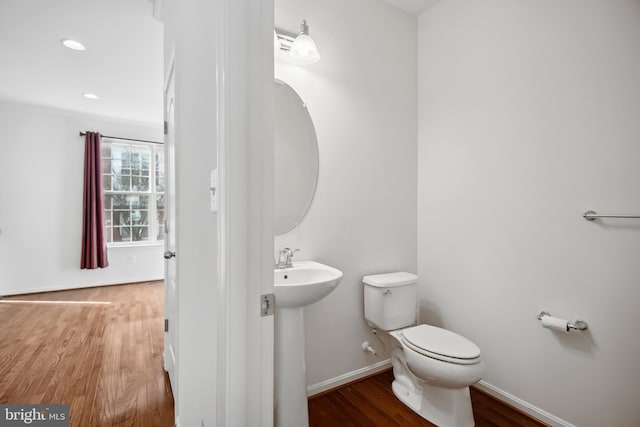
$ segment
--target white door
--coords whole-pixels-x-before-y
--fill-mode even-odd
[[[165,271],[165,300],[164,304],[165,318],[164,357],[164,368],[168,373],[173,390],[177,390],[177,374],[176,370],[177,348],[177,309],[178,305],[177,298],[176,267],[175,254],[176,240],[176,206],[175,183],[175,142],[174,137],[175,101],[174,68],[172,63],[167,79],[164,96],[165,104],[165,144],[164,149],[165,171],[165,221],[164,225]]]

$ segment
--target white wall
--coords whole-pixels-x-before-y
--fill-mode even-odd
[[[634,327],[640,323],[640,263],[640,223],[636,220],[586,222],[581,216],[584,211],[640,213],[640,120],[640,4],[636,1],[482,1],[449,0],[440,2],[419,18],[419,124],[418,271],[421,282],[421,318],[463,334],[481,347],[487,367],[486,382],[568,422],[583,427],[640,425],[638,398],[640,394],[640,342]],[[566,335],[543,329],[536,317],[541,308],[571,320],[582,318],[589,323],[589,332]]]
[[[341,284],[325,299],[305,309],[307,385],[314,385],[370,365],[389,357],[388,353],[379,358],[363,353],[359,346],[365,340],[371,341],[381,352],[382,348],[370,333],[363,316],[363,293],[361,279],[364,275],[402,270],[416,272],[416,187],[417,183],[416,64],[416,19],[378,0],[351,0],[345,1],[275,0],[275,25],[285,30],[296,33],[302,19],[306,19],[321,55],[320,62],[305,66],[295,65],[278,55],[276,59],[276,77],[290,84],[307,104],[316,129],[320,158],[319,178],[317,192],[309,213],[298,228],[275,239],[275,251],[287,246],[302,249],[293,260],[312,259],[335,267],[345,272]]]
[[[109,268],[94,270],[80,270],[82,214],[84,139],[78,136],[80,131],[95,130],[104,134],[162,141],[162,126],[80,114],[0,100],[0,142],[2,149],[0,163],[0,295],[24,293],[109,284],[163,279],[162,245],[120,248],[108,248]]]
[[[214,426],[216,418],[217,316],[217,296],[216,291],[218,271],[216,245],[217,236],[216,215],[210,212],[209,197],[209,173],[216,166],[215,59],[215,2],[200,0],[164,1],[165,47],[165,75],[175,47],[175,103],[176,203],[177,211],[176,234],[176,279],[178,294],[177,384],[172,384],[176,405],[176,413],[182,426]]]

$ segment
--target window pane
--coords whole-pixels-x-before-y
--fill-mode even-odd
[[[101,157],[104,158],[110,158],[111,156],[111,143],[109,142],[102,141],[101,146]]]
[[[157,230],[156,240],[163,240],[164,236],[164,224],[165,218],[164,199],[164,195],[160,195],[156,197],[156,218]]]
[[[132,220],[133,222],[132,233],[131,233],[133,241],[144,241],[149,240],[148,212],[148,211],[139,210],[132,212]]]
[[[117,159],[109,161],[111,165],[111,169],[109,172],[117,175],[121,174],[121,160]]]
[[[131,225],[131,213],[128,211],[114,211],[113,214],[113,226],[127,226]]]
[[[105,209],[128,209],[127,195],[119,194],[108,194],[104,196],[104,203]]]
[[[150,154],[150,147],[131,146],[131,150],[128,154],[128,166],[131,170],[131,175],[142,176],[142,167],[143,163],[147,163],[147,169],[148,171],[148,166]]]
[[[144,241],[149,240],[149,227],[147,226],[134,226],[131,230],[132,241]]]
[[[156,213],[158,214],[157,215],[158,220],[157,225],[158,223],[156,239],[158,241],[163,241],[164,239],[164,211],[160,211]]]
[[[144,177],[134,177],[136,176],[132,177],[132,181],[131,190],[134,191],[149,191],[149,179]]]
[[[122,144],[113,143],[111,144],[112,148],[112,153],[111,157],[112,159],[116,159],[118,160],[122,158],[122,153],[127,150],[127,146]]]
[[[144,202],[144,201],[140,195],[128,195],[127,198],[130,208],[138,208],[142,206]]]
[[[149,205],[149,195],[132,194],[124,196],[127,198],[128,204],[132,209],[140,209],[138,208],[148,209]]]
[[[151,154],[147,153],[142,157],[141,170],[142,168],[142,176],[149,176],[150,159],[150,155]]]
[[[131,212],[131,220],[133,225],[143,225],[148,226],[148,211],[144,210],[135,210]]]
[[[107,158],[102,160],[101,165],[102,173],[105,174],[111,174],[111,160]]]
[[[120,160],[113,160],[109,163],[111,163],[111,184],[113,189],[120,192],[123,188],[122,181],[122,169],[120,166]]]
[[[140,160],[143,156],[147,156],[147,161],[150,155],[151,149],[149,146],[145,145],[132,145],[131,148],[131,153],[135,153],[139,156]]]
[[[126,175],[116,175],[112,181],[112,186],[113,184],[114,191],[131,191],[131,178],[128,174]]]
[[[112,212],[106,204],[106,200],[107,196],[105,196],[104,216],[105,238],[106,242],[108,243],[112,242],[112,228],[111,230],[112,222]]]
[[[130,242],[131,240],[131,231],[130,227],[126,226],[124,227],[113,227],[113,242]]]
[[[164,191],[164,152],[160,149],[156,149],[155,156],[156,187],[156,191],[160,192]]]
[[[119,162],[119,166],[121,170],[121,175],[131,175],[131,171],[135,164],[135,160],[129,146],[125,147],[127,148],[123,148]]]
[[[118,175],[114,175],[112,174],[111,182],[113,191],[122,191],[122,186],[121,177]]]
[[[118,169],[118,173],[121,175],[131,175],[131,170],[132,172],[130,159],[126,159],[128,160],[119,160],[117,165]]]
[[[104,203],[105,215],[111,208],[112,210],[112,201],[113,195],[107,194],[106,195],[105,193],[103,203]]]
[[[105,231],[105,239],[106,243],[108,243],[112,242],[112,218],[111,220],[112,211],[108,210],[104,210]]]
[[[109,191],[112,189],[111,184],[111,175],[103,174],[102,178],[103,182],[103,190],[108,191]]]
[[[114,209],[128,209],[130,204],[128,198],[129,200],[129,196],[124,194],[118,194],[111,197],[113,197]]]
[[[142,172],[141,167],[141,157],[140,153],[134,153],[136,152],[132,153],[131,154],[129,166],[131,169],[131,175],[136,176],[141,176]]]

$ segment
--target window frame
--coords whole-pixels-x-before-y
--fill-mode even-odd
[[[164,161],[164,144],[135,141],[121,140],[114,138],[108,138],[103,136],[101,143],[101,170],[104,184],[104,177],[109,175],[113,178],[113,171],[111,169],[111,174],[104,172],[104,161],[112,162],[113,157],[104,157],[103,150],[105,144],[115,144],[129,147],[129,152],[133,152],[134,147],[141,147],[148,148],[150,155],[149,162],[148,189],[145,191],[133,191],[113,190],[113,183],[108,190],[103,183],[103,197],[106,201],[107,196],[114,195],[137,195],[150,198],[147,208],[148,240],[113,241],[113,215],[114,211],[110,205],[107,209],[106,202],[103,211],[105,216],[104,221],[105,234],[107,232],[106,244],[108,248],[125,247],[160,246],[164,245],[164,239],[163,226],[158,219],[157,198],[165,195],[164,186],[162,191],[157,191],[157,183],[156,179],[157,175],[156,162],[157,153],[160,152]],[[129,207],[130,212],[136,210]],[[111,213],[110,217],[107,216],[107,212]],[[132,179],[134,175],[127,175]],[[108,226],[108,222],[112,223]]]

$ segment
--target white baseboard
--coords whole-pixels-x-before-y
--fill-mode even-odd
[[[576,427],[576,426],[553,415],[521,399],[490,384],[483,380],[473,385],[475,387],[504,402],[509,404],[514,407],[531,416],[554,427]]]
[[[164,280],[163,276],[155,277],[144,279],[136,279],[132,282],[123,282],[122,280],[110,281],[95,283],[87,283],[67,285],[50,286],[38,288],[20,289],[4,291],[0,291],[0,296],[26,295],[27,294],[49,292],[67,290],[80,289],[103,286],[119,285],[133,283],[138,283],[162,280]]]
[[[391,363],[390,359],[386,359],[375,364],[364,367],[354,371],[349,372],[334,378],[311,385],[307,387],[307,393],[308,397],[339,387],[343,385],[387,369],[391,367]]]

